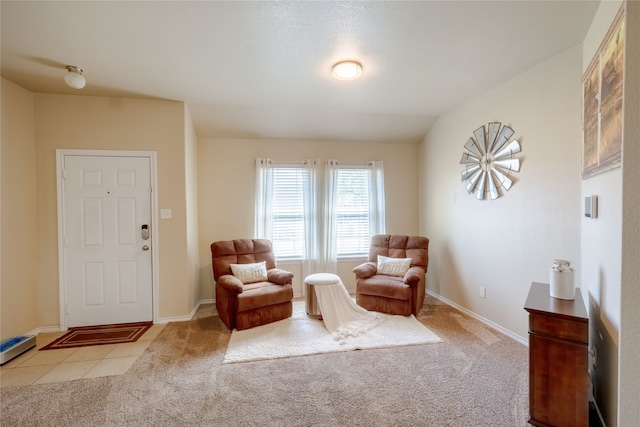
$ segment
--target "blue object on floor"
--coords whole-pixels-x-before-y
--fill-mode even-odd
[[[16,336],[18,337],[13,337],[1,342],[0,345],[0,352],[4,351],[14,346],[15,345],[28,339],[30,337],[24,336]]]
[[[36,346],[35,336],[16,336],[8,339],[0,343],[0,365],[4,364],[21,354]]]

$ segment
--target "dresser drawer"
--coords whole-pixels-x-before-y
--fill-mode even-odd
[[[531,333],[535,333],[547,335],[557,338],[569,340],[588,344],[588,323],[546,315],[531,313],[529,319],[529,328]]]

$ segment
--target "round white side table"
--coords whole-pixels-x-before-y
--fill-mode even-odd
[[[304,279],[305,289],[305,301],[306,313],[310,316],[322,319],[322,315],[315,292],[315,286],[331,286],[339,284],[341,279],[337,275],[329,273],[316,273],[308,276]]]

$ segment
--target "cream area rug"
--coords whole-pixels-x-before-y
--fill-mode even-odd
[[[245,362],[326,353],[434,343],[441,342],[441,339],[413,316],[406,317],[376,313],[377,320],[375,325],[362,334],[339,339],[333,336],[326,328],[324,322],[306,314],[304,301],[294,301],[293,306],[293,314],[290,318],[269,324],[241,331],[233,330],[224,359],[223,363]]]

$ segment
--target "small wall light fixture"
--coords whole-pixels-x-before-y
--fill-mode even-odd
[[[335,64],[332,69],[332,74],[335,79],[340,80],[352,80],[356,79],[360,77],[362,73],[362,67],[360,63],[356,61],[349,60],[347,61],[342,61]]]
[[[66,66],[68,72],[65,76],[64,79],[67,85],[75,89],[82,89],[86,85],[86,81],[82,74],[83,70],[81,68],[74,66]]]

